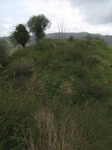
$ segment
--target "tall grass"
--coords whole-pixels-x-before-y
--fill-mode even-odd
[[[70,106],[66,107],[60,104],[54,107],[53,109],[51,105],[46,105],[42,102],[41,102],[36,98],[28,91],[28,93],[24,93],[19,94],[20,91],[15,91],[11,88],[8,90],[0,91],[0,95],[2,99],[0,107],[0,127],[1,131],[0,138],[0,143],[1,149],[14,149],[18,150],[21,149],[26,150],[24,149],[39,150],[67,150],[65,149],[74,150],[80,150],[85,149],[92,150],[96,149],[101,150],[110,150],[112,146],[111,139],[112,128],[111,121],[108,116],[108,112],[104,105],[92,104],[88,102],[81,106],[75,105],[77,106]],[[9,98],[7,100],[7,94]],[[3,98],[4,94],[4,100]]]

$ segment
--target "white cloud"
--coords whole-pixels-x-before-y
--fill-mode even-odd
[[[28,11],[33,15],[44,14],[51,20],[52,24],[51,28],[46,32],[56,32],[58,31],[57,26],[58,23],[59,25],[62,20],[67,28],[66,32],[67,31],[71,31],[74,27],[75,23],[76,24],[78,25],[78,21],[79,23],[82,19],[82,16],[81,16],[78,8],[74,9],[71,6],[69,0],[64,0],[63,2],[59,0],[55,1],[56,0],[47,0],[45,1],[41,0],[35,1],[37,0],[29,1],[27,0],[27,2],[26,4],[26,0],[24,0],[24,4]]]
[[[12,19],[10,18],[0,18],[0,36],[8,36],[10,33],[13,27],[14,23]]]
[[[57,26],[62,20],[64,23],[65,28],[66,26],[66,32],[87,32],[104,34],[112,34],[111,27],[111,23],[106,22],[106,19],[111,21],[110,17],[111,15],[110,11],[111,5],[109,6],[110,2],[112,2],[112,0],[109,0],[106,5],[109,9],[105,9],[104,13],[102,11],[104,7],[106,0],[62,0],[64,1],[58,0],[18,0],[20,1],[11,0],[10,2],[11,4],[7,6],[4,1],[4,7],[0,6],[0,10],[2,15],[2,21],[0,18],[0,36],[9,35],[12,29],[14,29],[13,27],[20,23],[26,23],[31,16],[36,15],[43,14],[50,20],[52,24],[51,28],[46,31],[46,33],[56,32],[58,31]],[[3,11],[5,7],[5,4],[8,9],[5,9],[5,12]],[[102,24],[102,18],[104,23],[104,19],[106,24]],[[101,11],[102,15],[101,13],[97,14],[97,13]],[[96,20],[97,24],[94,23]],[[101,3],[101,8],[100,6]]]
[[[14,23],[12,19],[10,18],[5,18],[4,21],[3,27],[8,28],[6,29],[10,29],[13,25]]]

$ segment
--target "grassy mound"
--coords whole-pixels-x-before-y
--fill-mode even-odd
[[[66,40],[59,40],[43,39],[33,46],[16,51],[10,58],[10,62],[5,70],[1,73],[0,82],[1,89],[0,90],[0,130],[2,131],[0,135],[0,149],[16,149],[49,150],[67,150],[65,149],[73,150],[77,149],[78,150],[92,150],[96,149],[100,150],[110,150],[112,146],[111,140],[112,126],[112,119],[111,117],[112,111],[112,49],[107,44],[100,40],[83,39],[83,40],[70,39]]]

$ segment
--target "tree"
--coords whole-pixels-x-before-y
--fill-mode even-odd
[[[24,48],[26,44],[29,40],[30,38],[30,36],[26,28],[23,24],[19,24],[18,27],[17,25],[15,31],[11,34],[10,39],[13,44],[16,45],[20,44],[20,46],[21,44]]]
[[[57,25],[58,33],[58,37],[59,39],[63,39],[64,37],[64,33],[66,32],[66,28],[64,24],[64,21],[62,19]]]
[[[49,20],[43,15],[39,15],[37,16],[32,16],[27,23],[27,25],[31,33],[32,32],[35,36],[37,40],[38,40],[42,39],[45,35],[45,30],[51,26],[49,25],[51,25]]]

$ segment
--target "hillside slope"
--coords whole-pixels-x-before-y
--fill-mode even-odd
[[[1,72],[0,81],[0,123],[0,130],[2,131],[0,135],[0,149],[14,149],[48,150],[68,150],[83,150],[110,150],[112,147],[111,137],[112,133],[112,116],[111,118],[112,110],[112,50],[103,40],[87,39],[79,40],[77,39],[70,38],[66,40],[43,39],[36,44],[30,47],[16,51],[10,58],[8,66]]]
[[[21,61],[21,56],[24,64],[24,61],[30,65],[37,76],[42,80],[44,80],[43,83],[50,88],[54,88],[54,89],[53,97],[55,93],[55,95],[60,95],[54,92],[60,92],[59,87],[63,85],[64,86],[63,84],[67,82],[69,86],[74,89],[72,94],[73,98],[77,96],[76,102],[82,94],[83,99],[86,99],[94,96],[94,91],[96,87],[99,88],[101,87],[102,93],[98,99],[104,99],[104,98],[103,94],[110,89],[111,87],[110,81],[108,81],[112,74],[111,70],[112,56],[111,57],[112,50],[105,43],[100,40],[92,40],[86,39],[88,40],[74,40],[72,43],[67,40],[58,41],[54,40],[46,40],[42,41],[34,46],[26,49],[24,50],[19,50],[12,56],[16,62],[17,63]],[[77,90],[82,88],[82,92],[85,92],[84,94],[80,93],[80,95],[77,95]],[[56,86],[55,88],[53,87],[53,83],[57,85]],[[51,94],[51,90],[50,93],[46,90],[47,94]],[[96,100],[97,96],[93,98]],[[44,88],[48,90],[48,87]],[[31,60],[31,65],[30,63]],[[84,91],[83,90],[84,87]]]

